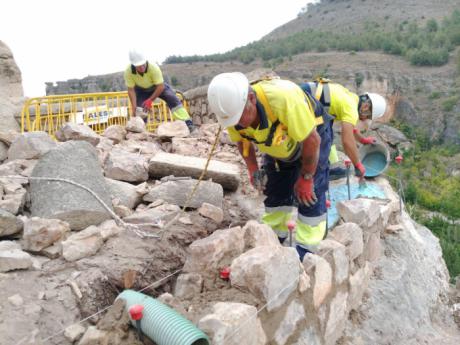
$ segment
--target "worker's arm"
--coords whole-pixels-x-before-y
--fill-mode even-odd
[[[346,122],[342,122],[341,135],[343,147],[346,154],[349,157],[355,167],[359,162],[359,155],[358,150],[355,139],[357,136],[353,131],[355,127],[351,124]]]
[[[314,179],[313,177],[316,171],[318,163],[320,150],[321,139],[315,128],[313,129],[306,139],[302,143],[301,150],[301,173],[294,187],[295,194],[300,203],[310,206],[314,205],[317,201],[317,199],[314,190]]]
[[[251,184],[254,185],[254,173],[259,170],[258,169],[258,165],[256,157],[255,149],[254,145],[250,142],[246,142],[249,146],[248,152],[246,157],[245,152],[244,145],[243,141],[238,141],[237,144],[238,149],[246,164],[248,171]]]
[[[136,94],[134,88],[128,88],[128,95],[131,105],[131,116],[136,116],[136,107],[137,107],[136,103],[137,99],[136,98]]]
[[[354,136],[356,140],[357,141],[364,145],[373,144],[377,141],[376,140],[374,137],[365,137],[361,135],[360,131],[356,128],[354,128],[353,131]]]
[[[315,128],[309,135],[302,143],[301,150],[302,150],[301,155],[301,163],[302,161],[301,172],[302,176],[309,174],[314,175],[316,171],[319,158],[321,139]]]

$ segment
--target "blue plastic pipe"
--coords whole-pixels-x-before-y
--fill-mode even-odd
[[[126,312],[133,305],[138,304],[143,305],[144,309],[142,318],[140,324],[141,331],[158,345],[210,345],[209,340],[205,333],[200,330],[192,323],[174,310],[153,298],[144,294],[131,290],[124,290],[117,298],[122,298],[126,303]],[[132,326],[137,327],[135,322],[131,320]]]

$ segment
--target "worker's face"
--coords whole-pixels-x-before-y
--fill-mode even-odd
[[[139,73],[144,73],[146,69],[146,64],[142,64],[144,65],[136,66],[136,71]]]
[[[370,101],[365,101],[367,102],[362,102],[361,106],[359,109],[359,116],[360,120],[364,120],[371,119],[372,115],[372,106]]]
[[[249,92],[247,101],[243,112],[239,122],[238,123],[241,127],[245,128],[249,127],[254,124],[257,123],[258,117],[256,106],[256,98],[254,93],[253,92]]]

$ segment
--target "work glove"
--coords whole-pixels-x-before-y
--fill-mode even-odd
[[[314,191],[314,184],[313,177],[308,179],[304,179],[303,177],[299,177],[294,187],[294,191],[297,198],[299,202],[309,207],[313,206],[317,202],[317,198]]]
[[[364,178],[366,171],[365,167],[364,166],[360,161],[359,163],[355,165],[355,171],[357,175],[358,177],[359,175],[359,183],[361,184],[365,183]]]
[[[267,178],[264,170],[259,170],[257,165],[256,164],[254,165],[248,165],[248,169],[249,179],[252,186],[259,191],[263,191]]]
[[[364,145],[375,144],[376,142],[376,138],[372,137],[363,137],[360,139],[360,143]]]
[[[149,112],[151,110],[152,106],[152,100],[150,99],[145,100],[142,104],[143,108],[145,112]]]

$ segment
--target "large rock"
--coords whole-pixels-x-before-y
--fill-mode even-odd
[[[17,137],[12,143],[8,151],[8,156],[9,160],[24,159],[38,159],[50,150],[57,146],[56,142],[45,132],[27,132],[29,133],[24,133]]]
[[[261,224],[253,220],[249,220],[246,224],[243,229],[244,233],[245,233],[244,237],[245,241],[245,247],[249,249],[261,246],[281,246],[277,236],[274,232],[269,226],[265,224]]]
[[[66,182],[48,181],[40,181],[32,179],[30,191],[32,216],[43,218],[59,219],[68,222],[72,230],[81,230],[91,225],[98,224],[110,218],[110,215],[97,199],[86,190],[82,188]],[[111,201],[108,187],[102,175],[95,149],[85,141],[71,141],[62,144],[42,157],[33,170],[32,177],[57,177],[71,180],[81,184],[93,191],[111,209]]]
[[[232,286],[248,291],[264,303],[268,303],[267,308],[269,312],[283,305],[289,297],[297,288],[299,279],[303,269],[300,264],[298,255],[295,248],[266,246],[254,248],[241,255],[232,262],[230,279]]]
[[[0,141],[0,162],[3,162],[8,156],[8,152],[9,146],[8,146],[4,143]]]
[[[353,320],[348,320],[344,338],[350,339],[349,344],[355,344],[354,340],[360,339],[362,344],[388,344],[397,345],[430,343],[431,344],[457,344],[460,337],[460,332],[454,322],[446,304],[449,288],[449,275],[443,259],[439,241],[428,229],[413,222],[404,211],[401,222],[402,230],[390,236],[384,236],[384,254],[374,264],[376,273],[370,280],[365,298],[357,309],[359,315],[363,315],[358,324]]]
[[[22,187],[16,191],[12,193],[9,193],[4,195],[2,200],[0,200],[0,209],[2,209],[16,215],[21,211],[22,211],[24,204],[25,206],[27,191],[23,188]]]
[[[176,205],[165,204],[158,207],[150,209],[137,211],[131,215],[128,216],[123,219],[125,222],[135,224],[150,224],[160,222],[166,222],[170,220],[176,213],[180,211],[180,208]],[[144,226],[150,229],[152,226]]]
[[[258,312],[256,308],[247,304],[226,302],[218,302],[213,307],[213,313],[205,316],[198,322],[198,327],[209,335],[212,345],[265,345],[267,340],[259,318],[253,317]]]
[[[101,137],[97,134],[87,125],[79,124],[68,122],[55,133],[56,137],[58,140],[63,142],[73,140],[81,141],[85,141],[89,143],[94,146],[98,145],[101,139]]]
[[[23,248],[32,251],[40,251],[45,248],[62,239],[65,233],[70,231],[69,224],[57,219],[43,219],[36,217],[32,217],[31,219],[25,220],[24,224],[23,239]]]
[[[338,202],[337,205],[337,209],[341,217],[347,222],[355,223],[362,227],[370,227],[375,224],[380,216],[380,206],[378,202],[370,199],[359,198],[350,200]]]
[[[172,153],[180,155],[189,157],[193,156],[198,157],[202,157],[208,153],[211,146],[204,140],[200,138],[183,138],[173,137],[171,143]]]
[[[325,338],[325,345],[335,345],[338,340],[342,334],[345,327],[347,317],[347,301],[348,293],[344,292],[338,292],[337,294],[331,302],[330,307],[329,317],[327,322],[324,339]]]
[[[137,116],[135,117],[131,117],[131,119],[127,122],[126,126],[126,130],[129,132],[140,133],[144,132],[146,128],[144,120],[141,117]]]
[[[118,199],[121,205],[123,205],[131,209],[133,209],[142,202],[142,195],[137,192],[137,188],[136,186],[126,182],[114,180],[115,179],[105,178],[106,181],[109,188],[112,199]]]
[[[355,274],[350,276],[349,283],[349,287],[350,287],[349,291],[348,304],[349,309],[357,309],[360,305],[365,291],[366,291],[372,272],[372,268],[370,263],[366,262],[364,267],[360,268]]]
[[[103,134],[106,138],[110,139],[116,144],[124,140],[126,136],[127,132],[125,128],[123,126],[119,125],[113,125],[106,128]]]
[[[222,209],[211,204],[207,203],[203,203],[201,207],[198,210],[199,214],[203,216],[204,217],[211,219],[216,222],[220,224],[223,220],[224,215]]]
[[[222,267],[230,264],[231,260],[241,254],[244,248],[244,231],[239,227],[228,229],[218,230],[207,237],[193,242],[189,248],[189,254],[184,266],[184,271],[188,272],[216,274],[218,269]]]
[[[313,303],[316,310],[323,304],[330,293],[332,289],[332,270],[330,265],[325,259],[320,256],[313,254],[309,254],[304,257],[303,263],[305,270],[309,276],[314,278],[313,281]]]
[[[349,273],[349,260],[346,254],[345,246],[338,242],[330,239],[326,239],[321,242],[318,247],[318,255],[322,257],[328,261],[333,269],[334,270],[335,284],[339,285],[343,283],[348,277]]]
[[[23,222],[14,215],[9,212],[2,209],[0,209],[0,237],[14,234],[20,232],[23,228]]]
[[[345,223],[341,225],[336,227],[329,235],[330,238],[342,244],[346,247],[346,253],[350,260],[352,261],[362,254],[364,246],[363,239],[363,232],[361,228],[356,224],[352,223]]]
[[[285,345],[290,336],[296,331],[298,323],[306,318],[306,314],[302,304],[295,300],[290,303],[284,316],[278,328],[275,333],[274,338],[274,344],[279,345]]]
[[[20,129],[14,118],[15,115],[20,115],[23,92],[21,73],[15,61],[11,51],[6,44],[0,41],[0,130],[5,131],[12,130],[19,131]]]
[[[392,146],[396,146],[403,143],[409,143],[409,141],[405,135],[400,131],[394,127],[379,123],[378,125],[377,123],[372,126],[372,128],[376,130],[383,140]]]
[[[103,243],[103,239],[101,234],[101,230],[95,226],[91,226],[79,232],[72,235],[66,240],[62,242],[62,253],[64,258],[68,261],[75,261],[79,259],[93,255],[99,250]]]
[[[172,175],[179,177],[184,177],[189,176],[193,178],[199,178],[205,166],[207,159],[203,158],[186,156],[168,153],[164,152],[160,152],[153,157],[149,163],[149,174],[154,177],[160,177]],[[239,175],[240,175],[238,166],[234,164],[226,163],[214,160],[210,160],[205,177],[211,179],[215,182],[221,184],[225,189],[232,190],[237,190],[240,180]]]
[[[182,138],[187,136],[191,133],[190,132],[185,122],[178,120],[180,121],[175,121],[162,123],[158,126],[157,131],[157,135],[160,137],[167,137],[171,138],[174,137],[178,137]]]
[[[144,196],[143,201],[152,202],[161,199],[167,202],[181,206],[184,206],[187,199],[197,182],[197,180],[191,179],[187,179],[183,180],[179,180],[169,181],[155,186]],[[187,206],[191,208],[198,208],[205,202],[213,205],[222,209],[223,195],[223,190],[221,185],[210,181],[201,181],[193,197],[189,202]]]
[[[130,153],[120,150],[113,150],[108,156],[104,168],[105,174],[108,178],[130,182],[142,182],[148,180],[148,171],[146,159],[138,154]]]
[[[182,274],[178,276],[175,287],[174,292],[175,296],[181,299],[189,299],[200,294],[202,290],[203,286],[203,279],[200,274],[196,273],[185,273],[187,274]]]
[[[6,272],[19,269],[27,269],[32,267],[32,257],[27,253],[21,250],[20,246],[14,242],[10,241],[0,241],[0,272]]]

